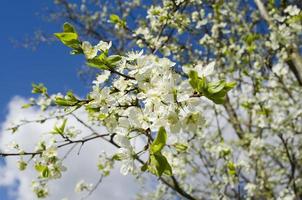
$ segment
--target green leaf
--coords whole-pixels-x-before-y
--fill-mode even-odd
[[[55,33],[54,35],[64,44],[68,46],[71,46],[75,44],[79,44],[79,41],[76,39],[78,39],[78,35],[76,33],[72,33],[68,32],[69,33],[62,32],[64,33]]]
[[[64,119],[64,120],[61,126],[59,127],[55,126],[53,131],[51,132],[54,134],[59,134],[63,135],[64,133],[67,121],[67,119]]]
[[[22,160],[21,159],[18,163],[18,167],[20,171],[24,171],[26,169],[27,165],[27,163]]]
[[[227,165],[229,175],[233,176],[236,175],[236,167],[234,163],[233,162],[229,162]]]
[[[190,79],[189,82],[193,89],[201,94],[202,94],[206,91],[204,91],[207,87],[207,82],[205,77],[200,78],[198,77],[198,73],[195,71],[190,71],[189,76]]]
[[[205,77],[202,77],[202,78],[198,80],[197,92],[198,91],[200,91],[201,94],[206,92],[206,87],[207,89],[208,85],[207,81]]]
[[[65,99],[61,97],[56,97],[55,99],[55,103],[60,106],[75,106],[77,103],[77,101],[73,101],[66,99]]]
[[[35,105],[31,103],[27,104],[22,105],[22,107],[20,108],[24,109],[29,108]]]
[[[92,58],[94,59],[88,59],[86,63],[88,66],[104,70],[107,70],[109,67],[105,64],[104,63],[104,62],[97,58]]]
[[[223,104],[225,101],[225,97],[228,91],[229,91],[236,86],[236,82],[226,82],[222,80],[215,82],[210,82],[208,83],[205,77],[199,78],[197,72],[193,71],[192,70],[189,74],[189,78],[190,78],[189,82],[192,87],[199,95],[204,96],[211,100],[212,101],[217,104]]]
[[[102,121],[102,120],[106,119],[108,115],[103,113],[101,113],[98,115],[98,119]]]
[[[225,100],[225,98],[223,97],[211,97],[208,99],[212,100],[215,104],[224,104]]]
[[[83,54],[83,50],[79,47],[75,49],[73,49],[70,53],[71,55],[82,54]]]
[[[81,101],[75,97],[76,96],[72,93],[74,92],[68,91],[65,97],[61,97],[59,96],[55,97],[55,103],[60,106],[79,106],[81,103]]]
[[[141,167],[141,171],[145,172],[148,168],[148,164],[146,163]]]
[[[215,103],[218,104],[222,104],[225,102],[225,98],[228,91],[230,91],[234,86],[235,88],[236,82],[230,82],[226,83],[225,81],[221,81],[218,83],[219,82],[213,83],[209,83],[208,86],[207,91],[204,95]]]
[[[42,172],[44,169],[46,167],[40,164],[36,164],[35,167],[35,168],[38,172]]]
[[[110,16],[110,21],[111,23],[119,25],[121,27],[126,27],[126,21],[121,19],[120,18],[118,15],[112,14]]]
[[[65,22],[63,26],[64,33],[65,32],[67,32],[76,33],[75,28],[70,24],[66,22]]]
[[[118,15],[112,14],[110,16],[110,22],[115,24],[119,22],[120,21],[120,17]]]
[[[226,148],[224,149],[222,149],[219,153],[219,158],[224,158],[229,155],[231,154],[231,150]]]
[[[121,161],[122,160],[120,155],[118,152],[116,155],[115,153],[112,157],[112,160]]]
[[[115,65],[123,58],[121,56],[117,55],[111,55],[113,56],[109,56],[107,59],[108,64],[111,66]]]
[[[259,35],[255,33],[251,33],[247,35],[242,39],[249,45],[252,45],[254,41],[255,41],[260,38],[260,35]]]
[[[148,166],[142,166],[142,171],[146,170],[146,167],[147,167],[150,172],[158,176],[160,176],[163,174],[170,175],[168,176],[172,175],[172,169],[166,158],[162,155],[161,151],[164,147],[166,144],[167,139],[167,135],[166,131],[164,127],[160,127],[156,137],[155,139],[150,146],[150,156],[148,161],[149,165]]]
[[[199,81],[198,74],[196,71],[190,71],[189,74],[189,78],[190,78],[189,82],[193,89],[197,90]]]
[[[151,154],[150,157],[150,164],[148,168],[149,171],[160,177],[163,174],[170,176],[172,175],[172,169],[166,158],[161,153],[157,153],[155,154]]]
[[[110,68],[110,64],[108,62],[107,57],[107,53],[105,53],[107,52],[103,53],[96,57],[92,59],[88,59],[86,64],[91,67],[97,68],[99,69],[106,70]]]
[[[63,28],[63,32],[58,33],[54,33],[55,36],[64,44],[69,47],[73,49],[71,53],[74,54],[78,54],[83,52],[81,47],[81,43],[78,39],[78,35],[75,30],[75,29],[72,25],[68,23],[64,23]]]
[[[188,149],[188,146],[184,144],[180,143],[176,143],[172,145],[176,148],[177,151],[184,152]]]
[[[207,91],[212,94],[217,93],[224,89],[225,85],[225,81],[221,80],[223,81],[213,82],[209,83],[208,86]]]
[[[46,166],[45,166],[41,174],[43,178],[48,178],[50,174],[49,168]]]
[[[166,143],[167,138],[167,134],[165,129],[164,127],[160,127],[159,132],[158,130],[157,136],[153,142],[152,142],[150,150],[152,154],[153,153],[154,154],[161,151],[165,145]]]
[[[78,100],[74,95],[72,91],[68,91],[66,95],[68,98],[68,100],[77,102]]]
[[[234,82],[230,82],[226,83],[224,88],[227,92],[234,88],[235,87],[237,83],[233,81]]]
[[[45,94],[47,93],[47,89],[42,83],[36,84],[33,83],[32,86],[33,90],[32,88],[32,93],[37,94]]]

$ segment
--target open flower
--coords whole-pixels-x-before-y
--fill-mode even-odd
[[[111,74],[111,72],[106,70],[102,73],[103,74],[98,75],[96,80],[92,82],[94,83],[92,84],[98,85],[98,86],[102,84],[109,79],[109,78]]]
[[[141,52],[135,51],[134,51],[127,53],[127,56],[126,60],[131,61],[135,60],[139,58],[143,55],[143,50],[139,51]]]
[[[112,45],[112,43],[111,42],[107,43],[109,42],[100,41],[97,45],[93,46],[87,41],[83,41],[85,42],[82,42],[82,49],[87,59],[92,59],[97,56],[99,50],[104,52],[108,50],[109,50]]]
[[[215,65],[216,63],[217,62],[213,61],[211,62],[205,66],[204,66],[201,64],[197,64],[195,67],[196,70],[199,76],[201,77],[205,76],[205,77],[210,75],[213,74]]]
[[[87,41],[84,41],[82,44],[82,49],[87,59],[92,59],[97,56],[98,50]]]
[[[104,51],[102,52],[109,50],[112,45],[112,44],[111,40],[108,44],[108,42],[100,41],[96,46],[97,50]]]
[[[92,190],[91,189],[93,185],[91,184],[86,183],[84,180],[82,180],[78,182],[75,187],[75,192],[79,192],[86,191]]]
[[[130,142],[127,138],[126,136],[121,135],[117,135],[116,137],[116,141],[119,146],[121,147],[118,151],[118,156],[122,161],[120,162],[122,162],[120,170],[121,174],[126,175],[130,172],[133,172],[134,168],[135,170],[134,157],[135,153],[132,146],[131,146]]]

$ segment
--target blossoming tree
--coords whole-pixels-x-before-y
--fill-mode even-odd
[[[155,191],[136,195],[140,199],[302,199],[302,63],[301,52],[302,22],[301,1],[289,0],[271,1],[175,0],[149,1],[130,0],[126,1],[83,1],[78,4],[69,3],[65,0],[55,0],[60,9],[54,16],[67,19],[62,32],[55,33],[56,38],[69,48],[72,55],[85,55],[87,67],[97,68],[97,74],[91,84],[91,90],[86,97],[80,97],[70,92],[64,95],[58,94],[48,94],[47,89],[41,84],[33,85],[33,92],[41,95],[23,107],[39,106],[50,116],[36,120],[19,122],[11,128],[12,132],[18,132],[18,128],[27,123],[42,123],[50,119],[57,119],[58,123],[47,133],[51,139],[38,142],[36,149],[28,150],[22,149],[22,144],[15,144],[10,152],[0,152],[3,157],[20,156],[19,165],[20,170],[26,170],[29,163],[33,163],[37,173],[37,178],[33,183],[33,189],[38,198],[42,198],[48,195],[47,182],[65,175],[64,158],[58,156],[58,152],[66,148],[72,151],[75,145],[82,146],[92,140],[103,140],[116,147],[116,153],[100,152],[98,168],[103,178],[109,176],[116,163],[120,163],[121,175],[131,174],[139,178],[146,174],[158,177],[158,184]],[[69,123],[68,118],[73,118],[86,127],[89,133],[81,133]],[[79,191],[92,191],[93,187],[81,181],[75,189]],[[77,110],[82,110],[87,114],[86,121],[77,115]],[[105,133],[97,131],[102,127],[107,128]],[[142,145],[136,146],[134,141],[139,141]]]

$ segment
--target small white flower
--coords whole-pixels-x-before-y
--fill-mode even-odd
[[[248,196],[252,196],[255,192],[257,188],[257,186],[256,185],[251,183],[247,183],[244,188],[247,192]]]
[[[279,64],[274,65],[272,69],[272,70],[276,75],[281,76],[286,75],[288,72],[288,70],[286,66],[282,63],[277,63]]]
[[[122,165],[120,171],[121,174],[123,175],[127,175],[128,173],[133,171],[135,167],[133,158],[132,160],[129,159],[127,160],[122,161]]]
[[[279,194],[279,198],[278,196],[277,200],[294,200],[296,199],[295,196],[294,192],[292,190],[285,188],[287,189],[283,189]]]
[[[82,44],[82,48],[85,55],[87,59],[92,59],[97,56],[97,54],[98,50],[94,47],[87,41],[84,41]]]
[[[132,146],[131,146],[130,142],[126,136],[121,135],[117,135],[116,137],[116,141],[119,146],[121,147],[118,151],[118,156],[122,161],[120,170],[121,174],[126,175],[130,172],[134,172],[133,171],[135,168],[134,159],[134,155],[135,153]]]
[[[204,66],[201,64],[196,65],[195,68],[197,72],[200,77],[206,76],[210,76],[209,75],[213,74],[215,65],[216,63],[217,62],[213,61],[211,62],[205,66]]]
[[[84,180],[82,180],[78,182],[75,187],[75,192],[82,192],[86,190],[87,191],[91,190],[91,189],[93,185],[91,184],[86,183]]]
[[[116,136],[115,140],[118,145],[123,148],[127,148],[131,147],[131,146],[130,142],[126,136],[120,135],[116,135],[115,138]]]
[[[107,80],[108,80],[108,79],[110,76],[111,72],[106,70],[102,73],[103,74],[97,76],[97,79],[93,81],[93,84],[98,85],[102,84],[103,83]]]
[[[48,188],[46,188],[46,184],[45,183],[33,181],[32,184],[32,189],[34,193],[35,193],[38,198],[43,198],[47,197],[49,193],[48,192]]]
[[[96,46],[92,46],[88,41],[84,41],[83,43],[82,41],[82,48],[85,55],[87,59],[92,59],[97,56],[98,51],[104,51],[102,52],[109,50],[112,45],[112,44],[111,40],[109,43],[102,41],[99,42]]]
[[[111,40],[108,44],[108,42],[101,41],[96,45],[96,49],[105,52],[103,51],[109,50],[112,45],[112,44]]]
[[[292,16],[298,15],[300,12],[300,10],[296,5],[292,6],[294,5],[290,5],[283,11],[286,13],[287,13]]]
[[[134,51],[127,53],[127,57],[126,60],[131,61],[135,60],[142,57],[143,53],[143,50],[139,51],[141,52]]]

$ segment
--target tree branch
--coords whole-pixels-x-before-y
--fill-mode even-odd
[[[296,78],[300,86],[302,86],[302,59],[300,53],[299,55],[299,50],[297,46],[294,43],[293,45],[289,50],[288,48],[289,58],[286,63],[288,64],[291,71],[292,71]],[[274,27],[274,24],[267,11],[262,1],[260,0],[255,0],[255,2],[262,17],[268,24],[269,26]]]

